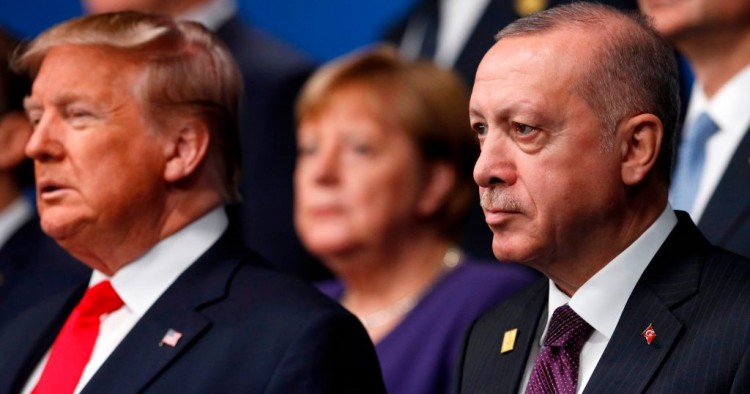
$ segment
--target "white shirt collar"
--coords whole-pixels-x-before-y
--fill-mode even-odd
[[[138,316],[142,316],[170,285],[193,263],[217,241],[228,226],[228,219],[223,207],[218,207],[202,217],[177,232],[162,240],[143,255],[125,266],[109,278],[113,287],[123,301],[126,307]],[[108,278],[105,274],[95,270],[88,286],[92,286]]]
[[[561,291],[550,281],[548,301],[548,324],[554,310],[558,307],[568,303],[571,308],[597,331],[609,339],[612,335],[633,289],[648,265],[677,223],[677,217],[668,203],[664,210],[657,220],[638,238],[622,252],[580,287],[571,298]],[[544,338],[543,334],[540,341]]]
[[[686,126],[690,125],[702,112],[707,112],[722,131],[726,130],[743,134],[750,125],[750,113],[747,109],[747,104],[750,100],[750,65],[748,65],[723,85],[710,101],[706,97],[701,82],[696,80],[692,90],[688,110],[686,116]]]
[[[30,203],[22,197],[19,197],[5,209],[0,214],[0,248],[6,243],[8,239],[26,223],[33,215],[33,209]]]
[[[237,5],[235,0],[214,0],[198,6],[177,17],[180,20],[186,20],[198,22],[204,25],[212,31],[216,31],[229,19],[237,13]]]
[[[747,104],[750,100],[750,64],[733,77],[714,95],[710,101],[706,98],[702,84],[698,81],[694,84],[686,117],[683,132],[691,129],[695,121],[700,114],[706,112],[719,127],[718,131],[708,139],[706,146],[706,159],[694,204],[689,213],[695,222],[699,221],[726,169],[733,155],[750,126],[750,113],[747,109]]]

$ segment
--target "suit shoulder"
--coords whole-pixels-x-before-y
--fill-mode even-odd
[[[528,313],[528,309],[531,304],[536,304],[540,298],[546,302],[546,298],[549,280],[545,277],[541,277],[527,287],[510,296],[478,317],[472,326],[471,330],[489,330],[493,332],[497,329],[499,323],[516,321]]]
[[[324,313],[331,313],[335,315],[344,315],[348,314],[340,305],[323,294],[311,285],[297,278],[273,271],[266,268],[248,264],[240,264],[229,284],[226,302],[249,308],[256,308],[262,306],[263,310],[270,314],[277,314],[294,319],[303,319]]]

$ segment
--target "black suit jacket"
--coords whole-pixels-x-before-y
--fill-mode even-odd
[[[0,250],[0,326],[11,320],[20,313],[48,296],[72,285],[77,284],[89,277],[91,270],[76,260],[60,247],[50,238],[43,233],[40,227],[38,216],[33,216],[18,230],[7,241]]]
[[[306,284],[258,267],[259,260],[240,246],[239,240],[226,234],[178,278],[136,324],[84,388],[83,393],[378,393],[384,390],[374,349],[362,327],[353,316]],[[50,346],[70,311],[81,297],[86,286],[82,284],[68,289],[45,301],[6,326],[0,334],[0,393],[16,393],[22,388],[31,373]],[[169,328],[184,334],[175,347],[158,345]]]
[[[707,205],[702,216],[699,221],[698,227],[712,243],[747,257],[750,257],[750,130],[748,130],[738,146]]]
[[[244,243],[269,261],[275,269],[310,280],[325,278],[330,275],[303,247],[296,234],[293,223],[293,176],[296,159],[296,139],[294,115],[294,104],[300,88],[315,67],[311,61],[285,44],[243,22],[239,16],[234,16],[218,29],[217,34],[227,45],[236,60],[244,80],[243,99],[240,110],[240,136],[242,160],[242,175],[240,188],[242,203],[231,208],[229,217],[239,225]]]
[[[710,245],[683,212],[678,212],[679,223],[659,250],[634,288],[613,334],[584,391],[591,393],[750,393],[750,262],[744,258]],[[544,278],[536,284],[478,319],[468,332],[458,367],[457,393],[517,393],[540,318],[547,305],[548,280]],[[503,354],[499,353],[504,332],[518,327],[518,338],[513,351]],[[649,346],[640,333],[652,323],[657,336]]]

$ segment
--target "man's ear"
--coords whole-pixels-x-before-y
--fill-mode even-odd
[[[421,217],[428,217],[434,214],[442,205],[455,184],[456,175],[454,170],[447,162],[436,162],[427,165],[426,170],[424,187],[420,198],[417,204],[417,214]]]
[[[177,182],[188,177],[195,172],[198,167],[205,159],[208,150],[210,139],[210,133],[208,128],[205,123],[197,119],[191,118],[178,123],[179,128],[177,132],[171,132],[167,138],[171,141],[167,144],[165,174],[164,175],[167,182]]]
[[[652,114],[646,113],[634,116],[621,123],[618,132],[622,138],[619,140],[622,157],[622,165],[621,174],[624,185],[635,185],[643,181],[656,164],[663,139],[663,125],[659,118]]]
[[[32,127],[26,115],[20,111],[14,111],[0,117],[0,170],[5,171],[10,170],[20,165],[25,158],[25,147],[30,137],[32,131]]]

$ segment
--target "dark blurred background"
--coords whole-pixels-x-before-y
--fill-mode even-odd
[[[383,0],[379,1],[343,0],[237,0],[241,15],[250,23],[297,48],[317,62],[323,62],[356,48],[376,41],[387,27],[407,11],[414,4],[415,0]],[[78,0],[0,0],[0,25],[7,27],[10,31],[23,38],[31,38],[49,26],[72,17],[82,15],[82,8]]]

